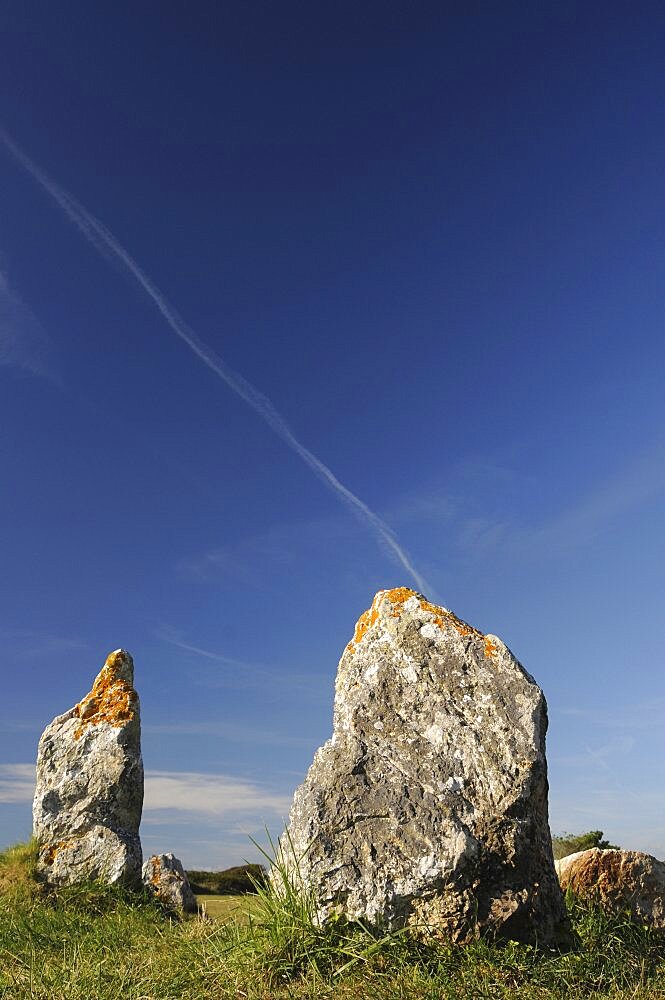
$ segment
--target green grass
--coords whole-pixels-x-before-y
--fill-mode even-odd
[[[235,895],[221,894],[217,895],[209,894],[197,896],[198,904],[209,918],[217,920],[227,920],[231,918],[242,924],[247,924],[255,905],[255,897],[249,894]]]
[[[0,898],[24,899],[31,898],[37,890],[36,873],[38,850],[37,842],[33,839],[26,844],[17,844],[0,853]]]
[[[312,921],[312,901],[291,891],[263,890],[253,897],[223,897],[227,910],[219,919],[168,920],[146,897],[93,885],[47,894],[35,883],[31,873],[35,852],[31,847],[0,854],[0,997],[7,1000],[183,1000],[391,1000],[574,1000],[601,997],[610,1000],[665,1000],[665,937],[620,917],[612,917],[568,899],[572,921],[581,941],[579,950],[566,954],[544,953],[523,945],[496,946],[482,940],[466,947],[422,945],[399,933],[378,939],[362,928],[340,922],[319,929]]]

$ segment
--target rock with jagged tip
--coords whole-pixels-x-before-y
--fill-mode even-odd
[[[139,699],[133,685],[133,660],[127,652],[120,649],[110,654],[87,696],[66,713],[54,719],[44,732],[39,743],[33,816],[34,834],[40,844],[38,868],[42,878],[52,885],[66,885],[92,879],[140,887],[142,857],[139,830],[142,809],[144,780],[141,754]]]
[[[565,857],[555,863],[561,886],[564,891],[570,890],[576,895],[590,902],[599,903],[606,911],[616,913],[629,913],[633,920],[665,930],[665,863],[646,853],[628,850],[591,848]]]
[[[335,914],[383,928],[411,927],[414,934],[461,941],[483,934],[553,946],[572,944],[571,931],[555,870],[548,824],[548,790],[545,752],[546,706],[541,690],[498,637],[485,635],[407,587],[379,592],[360,620],[338,666],[332,738],[317,751],[305,781],[295,793],[287,829],[280,842],[281,867],[274,866],[271,878],[277,889],[285,869],[292,884],[313,894],[321,923]]]
[[[143,883],[147,889],[165,909],[177,913],[196,913],[198,909],[196,899],[192,890],[187,876],[179,859],[170,853],[151,856],[143,866]]]

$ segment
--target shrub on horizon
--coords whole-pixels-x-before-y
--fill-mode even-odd
[[[552,836],[552,843],[554,859],[559,860],[571,854],[596,847],[600,849],[621,849],[616,845],[612,844],[608,841],[603,839],[603,830],[596,830],[576,835],[565,832],[559,835]]]
[[[257,886],[265,886],[267,877],[265,867],[260,864],[246,864],[219,871],[195,870],[188,870],[186,873],[193,891],[197,895],[213,894],[218,895],[240,895],[257,892]]]

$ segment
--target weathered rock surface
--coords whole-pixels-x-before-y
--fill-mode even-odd
[[[546,706],[540,689],[499,638],[483,634],[407,588],[379,592],[359,622],[338,666],[332,739],[317,751],[305,781],[296,792],[281,850],[293,880],[314,891],[321,921],[336,913],[384,927],[411,925],[419,932],[461,941],[483,932],[549,946],[568,943],[570,930],[554,867],[548,823],[545,746]]]
[[[109,655],[89,694],[69,711],[53,720],[40,738],[37,765],[37,783],[33,807],[34,834],[40,842],[39,865],[41,875],[51,884],[69,884],[90,879],[99,879],[111,884],[140,885],[142,854],[138,833],[143,801],[143,768],[141,755],[139,699],[133,685],[133,660],[123,649]]]
[[[555,870],[559,879],[560,883],[568,867],[576,861],[579,857],[588,852],[584,851],[579,851],[572,854],[568,855],[563,858],[554,860]]]
[[[594,848],[564,857],[556,865],[562,889],[570,889],[577,895],[590,901],[597,901],[608,911],[617,913],[629,911],[634,920],[660,928],[665,928],[665,863],[646,853],[613,849]]]
[[[197,913],[197,902],[181,862],[171,853],[167,853],[150,857],[143,866],[143,882],[146,887],[166,909],[176,912]]]

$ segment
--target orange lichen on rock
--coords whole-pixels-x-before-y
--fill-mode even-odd
[[[491,640],[487,635],[484,642],[484,653],[486,658],[492,658],[498,650],[497,644]]]
[[[361,615],[356,624],[354,632],[354,637],[348,645],[352,646],[360,642],[366,633],[378,618],[378,612],[375,607],[376,599],[370,608]]]
[[[61,841],[57,843],[49,846],[43,853],[41,859],[42,863],[49,866],[53,864],[59,852],[63,850],[74,846],[74,841]]]
[[[421,609],[433,615],[433,621],[440,629],[447,625],[453,628],[463,637],[473,635],[480,638],[484,638],[481,633],[464,622],[448,610],[434,605],[411,588],[401,587],[377,592],[370,608],[363,613],[356,624],[353,638],[347,646],[347,650],[352,651],[362,640],[371,627],[379,618],[378,608],[381,601],[387,599],[393,607],[391,617],[399,618],[403,605],[414,596],[418,601]]]
[[[391,590],[379,592],[379,595],[384,596],[390,601],[394,608],[393,616],[398,616],[400,606],[412,597],[418,597],[420,601],[421,605],[429,603],[423,600],[416,592],[409,588],[405,587],[399,587]]]
[[[158,856],[151,857],[151,866],[150,883],[158,889],[161,885],[161,870]]]
[[[88,725],[97,725],[105,723],[115,728],[119,728],[134,718],[137,699],[136,691],[131,683],[123,677],[121,671],[125,661],[122,651],[116,651],[109,656],[94,683],[91,692],[73,709],[81,722],[74,734],[74,739],[79,739]]]

